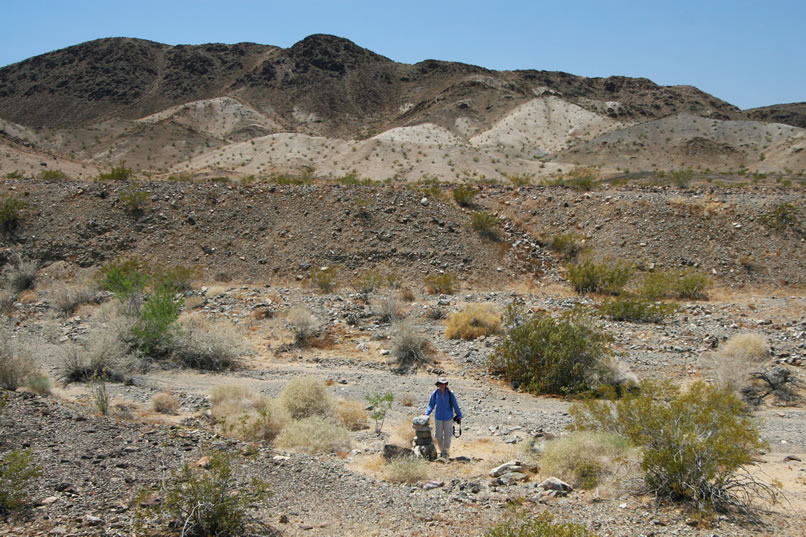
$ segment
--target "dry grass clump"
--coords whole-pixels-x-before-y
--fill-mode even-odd
[[[160,392],[153,395],[151,399],[151,406],[154,411],[158,413],[174,415],[178,413],[179,405],[178,399],[171,392]]]
[[[424,459],[413,457],[396,457],[390,461],[384,466],[383,471],[384,476],[388,481],[400,483],[412,484],[421,481],[428,480],[430,475],[428,463]]]
[[[38,265],[37,261],[25,260],[20,255],[16,255],[11,258],[2,271],[2,278],[6,287],[17,293],[24,291],[33,287],[37,277]]]
[[[14,304],[17,300],[16,293],[4,289],[0,289],[0,313],[7,315],[9,315],[13,312],[14,308]]]
[[[95,301],[96,291],[91,287],[79,285],[69,285],[60,288],[55,291],[52,300],[53,307],[59,312],[64,315],[72,315],[80,305],[91,303]]]
[[[408,287],[400,288],[400,298],[405,302],[412,302],[416,299],[416,295],[412,289]]]
[[[403,316],[403,308],[399,299],[395,296],[391,294],[385,294],[377,298],[375,306],[375,310],[380,322],[395,322]]]
[[[614,477],[618,471],[626,467],[629,461],[630,449],[626,440],[618,435],[598,432],[576,432],[564,437],[553,439],[547,442],[543,453],[540,459],[541,473],[546,476],[556,476],[579,488],[591,489]]]
[[[733,335],[728,341],[711,356],[711,364],[714,370],[717,382],[721,387],[739,391],[748,386],[752,372],[759,369],[761,365],[769,356],[769,342],[763,335],[750,333]]]
[[[247,351],[246,341],[235,329],[231,323],[211,323],[196,318],[183,322],[178,334],[169,344],[170,350],[177,361],[184,366],[202,370],[217,371],[232,369],[238,367],[240,356]]]
[[[25,383],[25,387],[29,390],[40,395],[46,395],[51,393],[51,380],[46,374],[36,371],[28,376]]]
[[[483,336],[501,333],[502,329],[501,324],[501,318],[490,304],[471,304],[463,310],[449,315],[445,334],[448,339],[456,339],[473,340]]]
[[[0,387],[10,390],[15,390],[24,384],[36,370],[28,345],[24,345],[16,339],[12,339],[12,332],[10,328],[4,324],[0,322]]]
[[[280,404],[288,413],[291,419],[299,420],[313,416],[325,417],[331,415],[333,407],[332,399],[326,388],[324,380],[318,377],[310,376],[294,377],[286,386],[280,394],[278,399]]]
[[[235,385],[224,385],[215,387],[211,392],[210,397],[212,405],[212,413],[221,426],[224,432],[248,441],[271,441],[277,436],[287,423],[288,417],[283,408],[272,401],[244,387]]]
[[[367,420],[368,414],[366,409],[366,405],[359,401],[351,400],[339,400],[335,406],[335,413],[343,425],[351,431],[356,431],[368,428]]]
[[[293,421],[286,425],[274,441],[275,446],[285,449],[296,450],[311,454],[344,453],[349,452],[351,445],[350,433],[344,426],[322,416],[310,416],[298,421]]]
[[[82,344],[71,344],[63,346],[60,350],[61,360],[59,375],[60,379],[65,382],[82,382],[100,378],[111,380],[123,380],[128,373],[137,368],[137,361],[135,357],[129,354],[129,346],[121,335],[120,326],[111,325],[101,330],[90,333],[88,340]]]
[[[318,334],[320,330],[320,326],[318,321],[310,310],[302,305],[297,305],[290,308],[286,314],[286,322],[294,337],[294,343],[300,347],[304,347],[308,345],[313,337]]]
[[[403,321],[395,324],[393,328],[392,345],[393,346],[391,354],[397,365],[398,370],[405,371],[412,369],[416,369],[429,361],[430,346],[426,338],[419,333],[413,323],[409,321]]]

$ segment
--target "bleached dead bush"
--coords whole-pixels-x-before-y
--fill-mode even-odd
[[[763,363],[769,356],[769,342],[763,335],[750,333],[733,335],[727,342],[707,359],[714,371],[718,384],[722,387],[740,391],[748,385],[752,373],[760,369]]]
[[[14,390],[23,385],[30,376],[37,371],[30,350],[29,346],[12,337],[12,330],[4,323],[0,323],[0,387],[5,389]]]
[[[331,415],[333,406],[332,399],[322,378],[311,376],[304,376],[292,378],[280,394],[278,400],[282,407],[286,409],[291,419],[298,420],[313,416],[325,417]]]
[[[311,454],[345,453],[350,451],[351,443],[349,431],[342,425],[322,416],[310,416],[301,420],[288,423],[276,438],[274,443],[277,447],[305,452]]]
[[[320,329],[320,325],[318,321],[311,311],[303,305],[297,305],[289,309],[286,315],[286,322],[294,337],[294,342],[297,346],[302,347],[307,346],[311,339],[319,333]]]
[[[169,392],[160,392],[153,395],[151,399],[151,407],[155,412],[163,414],[177,414],[179,407],[179,402],[175,395]]]
[[[232,435],[247,441],[269,441],[273,440],[289,420],[287,414],[281,406],[253,391],[241,386],[233,385],[222,385],[213,389],[210,396],[212,407],[211,411],[221,427],[224,433]]]
[[[239,357],[248,350],[245,339],[234,329],[231,323],[211,323],[197,319],[191,319],[182,323],[176,337],[174,337],[169,346],[174,358],[183,366],[210,371],[219,371],[236,368],[239,363]]]
[[[402,321],[395,324],[393,328],[392,345],[392,356],[395,361],[398,370],[405,371],[412,369],[416,369],[429,361],[429,356],[430,346],[426,338],[418,332],[412,321]]]
[[[37,261],[26,260],[19,255],[14,255],[2,270],[2,278],[5,282],[5,286],[13,291],[18,293],[33,287],[37,275],[38,265]]]
[[[14,308],[14,304],[17,300],[17,296],[16,294],[4,289],[0,289],[0,313],[7,315],[10,315]]]
[[[553,439],[547,442],[540,460],[541,474],[548,476],[556,476],[579,488],[590,489],[613,477],[617,472],[628,464],[630,451],[626,440],[619,435],[597,432],[584,431],[573,433],[565,437]]]
[[[383,469],[384,477],[389,481],[399,483],[411,484],[428,479],[430,474],[428,464],[423,458],[409,457],[396,457],[387,463]]]
[[[129,354],[129,346],[121,335],[119,325],[109,325],[89,334],[85,343],[72,343],[62,346],[60,350],[61,358],[60,379],[66,382],[81,382],[99,378],[104,378],[110,380],[124,380],[130,372],[136,369],[138,365],[135,357]]]
[[[380,322],[393,322],[399,319],[403,316],[403,308],[401,302],[395,295],[389,294],[385,294],[378,297],[375,306],[375,311],[379,318]]]
[[[70,285],[59,288],[55,291],[51,302],[54,308],[63,315],[72,315],[79,306],[90,303],[95,302],[96,291],[91,287],[79,285]]]
[[[343,425],[352,431],[356,431],[364,429],[368,427],[367,422],[368,413],[365,404],[359,401],[351,400],[339,400],[335,406],[335,413]]]

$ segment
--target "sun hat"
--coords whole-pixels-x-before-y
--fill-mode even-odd
[[[435,384],[437,385],[442,384],[448,385],[448,379],[445,377],[439,377]]]

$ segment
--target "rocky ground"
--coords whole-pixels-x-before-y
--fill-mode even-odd
[[[86,305],[67,318],[54,312],[54,297],[64,283],[84,280],[104,261],[127,252],[170,263],[198,263],[203,274],[187,297],[184,314],[229,326],[250,343],[242,369],[220,375],[186,370],[152,370],[135,373],[128,384],[109,383],[114,408],[109,417],[97,416],[85,384],[56,385],[51,396],[14,392],[0,417],[0,451],[29,447],[44,474],[32,482],[29,507],[0,525],[2,535],[131,535],[136,510],[132,499],[144,489],[151,489],[183,461],[197,462],[210,447],[234,452],[240,487],[257,475],[271,483],[272,496],[251,509],[253,517],[284,535],[481,535],[519,503],[532,512],[547,510],[563,521],[582,523],[601,536],[680,535],[702,536],[801,535],[806,509],[806,412],[801,402],[765,397],[756,411],[769,447],[754,471],[767,480],[779,480],[788,501],[763,512],[760,525],[726,517],[704,521],[676,505],[654,503],[629,479],[621,488],[553,495],[537,486],[547,475],[532,467],[524,483],[490,478],[489,470],[522,454],[522,446],[542,434],[564,435],[570,401],[524,394],[489,376],[484,364],[499,339],[492,337],[470,343],[445,339],[443,322],[431,312],[456,312],[469,303],[490,303],[500,310],[517,297],[530,310],[557,313],[601,299],[576,295],[563,283],[564,263],[544,246],[546,236],[562,229],[577,229],[598,256],[627,257],[636,250],[659,267],[695,266],[712,274],[717,285],[704,301],[680,302],[680,310],[662,324],[638,324],[596,320],[613,338],[621,362],[639,378],[671,379],[681,384],[715,376],[707,357],[730,336],[748,331],[766,336],[772,348],[769,365],[784,368],[800,379],[806,352],[806,294],[794,283],[804,281],[802,235],[797,231],[773,232],[757,223],[758,213],[770,205],[793,199],[788,192],[720,193],[718,211],[691,209],[712,200],[705,191],[615,190],[583,194],[563,189],[485,189],[477,204],[501,214],[500,241],[490,242],[471,232],[466,213],[447,200],[409,190],[314,186],[300,187],[169,184],[149,184],[150,204],[142,214],[131,214],[120,208],[121,185],[5,182],[2,191],[23,196],[35,208],[3,250],[6,259],[19,252],[42,261],[35,290],[19,296],[8,314],[18,338],[29,338],[43,370],[56,379],[63,346],[86,337],[103,322],[98,305]],[[380,437],[370,429],[353,433],[350,453],[315,457],[222,437],[208,417],[210,389],[234,382],[274,398],[294,376],[313,374],[325,379],[335,397],[363,401],[367,395],[392,390],[397,397]],[[429,481],[413,486],[384,481],[379,456],[385,443],[407,444],[410,418],[422,411],[438,374],[448,375],[466,416],[449,463],[432,463]],[[434,362],[414,374],[396,374],[387,362],[392,327],[377,317],[382,293],[360,294],[348,282],[370,268],[396,272],[415,297],[401,308],[433,346]],[[326,348],[292,349],[283,313],[303,302],[335,338]],[[324,295],[304,283],[310,269],[339,262],[341,287]],[[421,279],[440,270],[457,271],[461,289],[454,295],[427,295]],[[765,270],[752,273],[726,262],[745,250],[782,252],[764,259]],[[148,406],[153,394],[170,389],[182,403],[178,416],[157,415]],[[368,207],[369,218],[354,213]],[[656,217],[667,226],[654,228]]]

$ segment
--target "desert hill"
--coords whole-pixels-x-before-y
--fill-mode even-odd
[[[802,128],[806,128],[806,102],[781,104],[744,110],[748,118],[753,120],[780,123]]]

